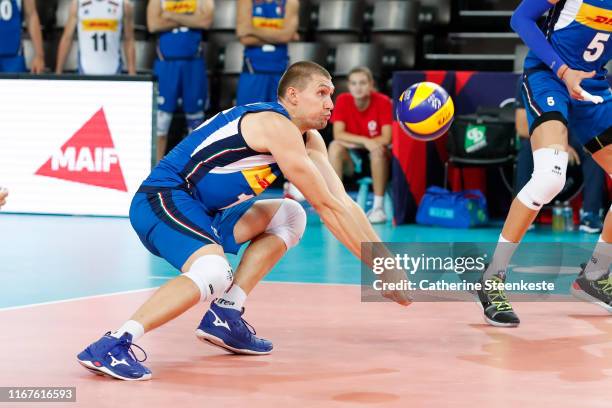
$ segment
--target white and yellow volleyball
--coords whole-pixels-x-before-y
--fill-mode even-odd
[[[434,140],[445,134],[452,124],[454,117],[454,105],[452,99],[444,88],[432,82],[421,82],[413,85],[402,93],[396,106],[396,118],[404,132],[412,138],[422,141],[429,141]]]

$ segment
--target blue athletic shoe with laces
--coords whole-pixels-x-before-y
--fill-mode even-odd
[[[112,337],[109,331],[102,338],[88,346],[87,348],[77,355],[78,362],[87,369],[98,375],[106,375],[117,379],[133,381],[144,380],[149,380],[152,376],[151,371],[140,363],[146,360],[146,354],[143,349],[132,343],[132,334],[126,333],[119,338]],[[139,348],[145,355],[144,360],[138,360],[131,348],[133,346]]]
[[[231,308],[220,307],[214,302],[213,302],[196,330],[196,336],[201,340],[225,349],[236,354],[259,355],[268,354],[272,351],[273,347],[272,343],[268,340],[257,337],[254,328],[243,319],[244,307],[241,312]]]

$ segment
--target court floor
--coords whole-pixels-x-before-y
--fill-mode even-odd
[[[166,262],[147,254],[125,218],[105,218],[0,214],[0,346],[3,354],[0,369],[0,386],[75,386],[78,402],[50,405],[94,407],[135,406],[161,407],[176,406],[270,407],[285,406],[313,407],[394,406],[458,407],[491,406],[609,407],[612,394],[612,317],[595,306],[576,302],[514,303],[523,324],[517,329],[501,329],[484,325],[479,307],[473,302],[418,302],[406,308],[389,303],[361,302],[360,265],[311,215],[306,234],[298,247],[291,250],[247,300],[245,318],[276,345],[271,356],[232,356],[198,341],[193,333],[207,306],[200,304],[166,325],[144,336],[138,343],[148,352],[153,381],[129,383],[92,375],[77,364],[75,354],[106,331],[116,329],[160,284],[177,275]],[[408,242],[496,241],[500,227],[466,230],[386,225],[375,227],[385,241]],[[580,233],[553,234],[546,226],[529,233],[524,242],[593,242],[597,237]]]

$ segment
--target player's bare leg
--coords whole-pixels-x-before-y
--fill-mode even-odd
[[[534,158],[534,171],[531,179],[514,199],[500,235],[498,243],[491,261],[481,280],[484,287],[486,281],[498,284],[505,281],[506,271],[511,258],[528,228],[534,220],[542,206],[551,201],[563,188],[565,181],[565,174],[567,166],[567,153],[568,139],[566,126],[561,121],[551,120],[540,124],[534,131],[531,137],[531,141]],[[498,290],[489,285],[488,290],[483,287],[478,293],[484,312],[486,322],[492,325],[502,327],[515,327],[521,322],[514,312],[503,290]]]

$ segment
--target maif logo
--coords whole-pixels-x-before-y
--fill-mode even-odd
[[[103,108],[100,108],[74,135],[41,166],[35,174],[50,177],[127,192],[127,188],[120,164],[110,132]]]

